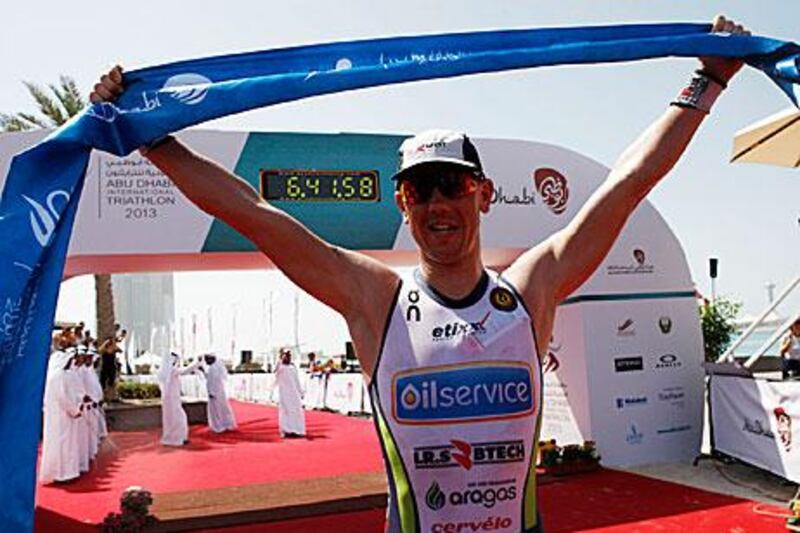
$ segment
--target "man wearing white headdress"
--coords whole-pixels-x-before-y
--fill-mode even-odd
[[[73,367],[81,392],[83,408],[83,412],[80,423],[81,472],[89,471],[91,461],[97,454],[97,426],[95,408],[96,404],[91,395],[90,378],[88,374],[87,360],[88,356],[85,347],[75,347],[75,354],[73,362]]]
[[[219,359],[215,354],[207,354],[203,357],[206,364],[206,383],[208,395],[207,411],[208,415],[208,424],[211,430],[218,433],[237,429],[235,417],[228,400],[225,388],[228,374],[224,364]]]
[[[281,359],[276,369],[276,377],[279,394],[279,427],[281,434],[284,438],[305,437],[305,418],[302,403],[302,399],[304,392],[301,385],[297,368],[291,361],[291,351],[286,349],[281,352]]]
[[[75,334],[65,331],[56,338],[56,350],[51,355],[49,360],[44,399],[44,417],[42,455],[39,471],[39,480],[43,483],[60,482],[72,480],[80,476],[79,445],[79,427],[81,419],[82,397],[75,391],[72,364],[72,356],[65,351],[70,345],[69,336]]]
[[[161,366],[158,373],[158,379],[161,392],[162,432],[161,443],[168,446],[180,446],[188,443],[188,422],[186,414],[182,407],[180,376],[194,371],[199,364],[198,360],[185,368],[181,368],[179,355],[171,352],[163,356]]]

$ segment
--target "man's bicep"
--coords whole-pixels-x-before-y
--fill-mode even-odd
[[[360,293],[371,288],[391,271],[383,265],[361,254],[340,248],[323,240],[290,215],[262,202],[249,212],[234,226],[256,245],[283,273],[302,289],[343,315],[348,315],[360,306]]]

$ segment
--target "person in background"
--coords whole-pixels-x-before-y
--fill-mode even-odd
[[[279,428],[283,438],[297,438],[305,436],[305,419],[302,401],[304,393],[301,385],[297,368],[292,362],[292,354],[288,348],[281,351],[280,361],[276,369],[276,377],[279,393]]]
[[[79,428],[82,412],[82,398],[76,391],[70,349],[75,332],[70,329],[66,329],[54,337],[55,351],[50,355],[45,388],[42,453],[38,476],[41,483],[64,482],[78,478],[80,474],[79,447]]]
[[[235,417],[227,397],[226,388],[226,383],[228,375],[227,370],[221,360],[214,354],[205,354],[204,359],[206,366],[205,373],[208,396],[207,410],[208,416],[208,424],[212,431],[219,433],[236,429],[237,425]]]
[[[781,342],[780,355],[782,357],[783,379],[794,378],[800,376],[800,316],[799,314],[790,327],[788,332]]]
[[[194,372],[200,364],[199,359],[183,369],[181,365],[181,359],[178,354],[171,352],[163,356],[161,366],[158,373],[158,379],[161,392],[162,432],[161,443],[167,446],[181,446],[188,443],[188,420],[181,401],[181,389],[180,376]]]

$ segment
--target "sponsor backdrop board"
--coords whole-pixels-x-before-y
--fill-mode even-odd
[[[715,449],[786,478],[796,483],[800,483],[800,410],[800,382],[784,382],[733,376],[713,375],[710,381],[711,413],[713,432],[713,445]]]
[[[645,200],[631,217],[620,238],[596,272],[559,310],[551,349],[562,365],[545,379],[545,402],[542,438],[556,438],[561,445],[595,439],[606,464],[628,464],[692,458],[698,451],[701,414],[701,341],[691,278],[681,245],[653,206]],[[394,265],[416,264],[415,245],[395,206],[392,179],[402,135],[265,133],[194,130],[181,133],[181,139],[247,180],[277,207],[287,211],[329,242],[373,254]],[[233,229],[198,210],[152,165],[136,153],[122,159],[97,151],[92,156],[69,250],[65,276],[102,272],[253,268],[269,268],[269,261]],[[485,263],[502,268],[525,249],[567,225],[608,173],[608,168],[572,150],[542,143],[515,140],[475,139],[487,172],[497,184],[490,213],[481,220]],[[306,402],[313,406],[323,404],[326,392],[339,409],[361,402],[356,383],[338,381],[334,384],[309,383]],[[64,193],[56,189],[30,200],[32,239],[47,234]],[[7,169],[12,155],[40,140],[46,132],[0,134],[0,170]],[[258,398],[266,394],[266,382],[236,380],[234,396]],[[669,321],[673,332],[665,334],[656,329],[662,320]]]

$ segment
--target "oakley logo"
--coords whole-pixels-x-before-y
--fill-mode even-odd
[[[173,98],[186,105],[195,105],[201,103],[206,96],[212,81],[204,76],[193,73],[188,73],[184,74],[180,74],[170,77],[164,84],[163,89],[168,91]]]
[[[25,195],[21,196],[32,206],[33,210],[29,212],[30,224],[35,237],[42,247],[46,246],[50,239],[60,218],[60,214],[54,205],[56,198],[63,197],[65,206],[69,202],[70,196],[65,190],[55,190],[48,195],[46,201],[47,209],[35,200]]]

